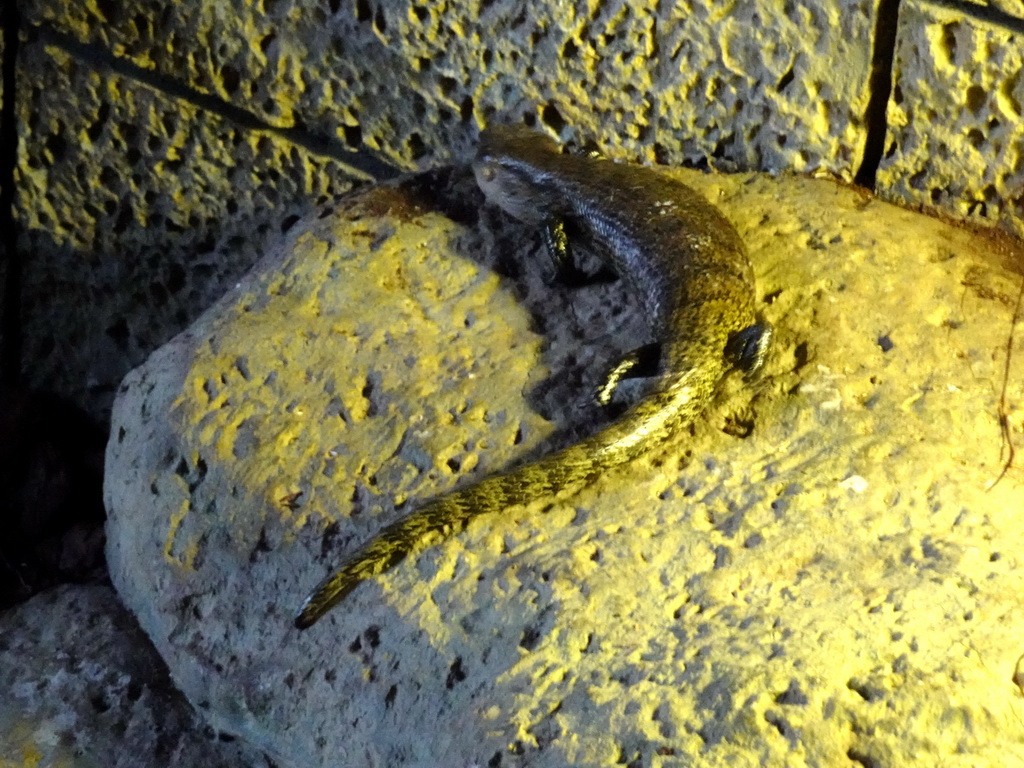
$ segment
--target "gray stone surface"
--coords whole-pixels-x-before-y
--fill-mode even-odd
[[[189,103],[74,58],[39,41],[22,46],[19,70],[18,112],[22,135],[17,182],[24,280],[25,385],[61,392],[99,418],[108,412],[119,379],[148,353],[186,326],[250,268],[264,243],[321,200],[350,188],[353,180],[342,163],[315,156],[272,134],[244,129]]]
[[[230,768],[264,764],[261,757],[239,744],[220,740],[193,712],[181,695],[172,687],[165,665],[109,586],[64,587],[47,592],[0,616],[0,766],[65,766],[69,768],[180,768]]]
[[[879,190],[887,197],[983,221],[1002,221],[1019,235],[1024,234],[1024,82],[1024,46],[1020,31],[1010,30],[949,9],[904,2],[901,11],[893,80],[895,89],[888,110],[889,130],[886,154],[878,175]],[[1024,29],[1024,14],[1019,3],[1013,3],[1019,20]]]
[[[169,665],[175,680],[213,725],[268,753],[280,766],[844,765],[1002,766],[1024,761],[1020,694],[1010,681],[1022,652],[1020,461],[993,487],[1005,457],[997,418],[1018,279],[1004,265],[1016,246],[986,239],[823,181],[677,173],[723,207],[751,246],[764,312],[778,329],[778,345],[764,380],[751,391],[733,381],[717,406],[676,445],[550,509],[517,509],[475,522],[464,534],[363,585],[316,627],[299,634],[290,622],[305,593],[351,548],[401,513],[394,504],[428,497],[536,452],[554,425],[564,439],[597,426],[593,411],[581,405],[604,366],[643,337],[633,308],[615,285],[566,293],[543,286],[537,239],[488,210],[477,220],[470,190],[424,193],[428,183],[370,191],[303,221],[236,290],[128,377],[117,401],[107,466],[108,554],[114,583]],[[1021,445],[1024,361],[1018,333],[1003,406],[1010,439]],[[624,339],[604,335],[625,322]]]
[[[154,8],[47,0],[33,4],[28,19],[50,23],[77,38],[100,42],[108,49],[255,112],[272,125],[302,124],[380,153],[404,168],[461,156],[475,141],[475,129],[493,118],[535,115],[560,133],[597,141],[605,151],[671,163],[709,161],[735,168],[821,170],[851,179],[862,150],[875,1],[865,0],[781,4],[764,0],[726,5],[700,2],[536,2],[525,5],[514,0],[458,3],[371,1],[232,4],[230,13],[204,3],[188,14],[158,13]]]

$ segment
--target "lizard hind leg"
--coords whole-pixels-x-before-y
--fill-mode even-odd
[[[624,379],[649,378],[659,374],[661,353],[661,345],[657,342],[646,344],[631,351],[607,372],[601,384],[595,391],[595,401],[604,408],[610,408],[618,404],[616,395],[620,384]]]

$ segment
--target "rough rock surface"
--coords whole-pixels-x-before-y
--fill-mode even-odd
[[[290,621],[304,595],[346,552],[401,513],[393,504],[431,496],[598,425],[593,409],[582,405],[602,368],[644,336],[633,306],[614,284],[567,293],[541,284],[537,238],[488,210],[478,219],[470,192],[442,173],[340,201],[299,224],[233,292],[126,378],[117,400],[107,462],[108,556],[115,584],[169,665],[175,682],[217,727],[264,751],[281,766],[880,765],[1001,766],[1024,760],[1021,695],[1013,682],[1024,635],[1020,456],[997,485],[1008,444],[1000,441],[1000,407],[1011,442],[1021,446],[1024,357],[1018,327],[1011,369],[1005,369],[1021,253],[1001,241],[895,208],[855,190],[802,178],[678,174],[723,208],[749,243],[765,314],[778,330],[778,346],[764,380],[750,392],[734,381],[708,416],[660,455],[601,481],[567,503],[477,520],[466,533],[359,588],[316,627],[299,634]]]
[[[365,146],[407,168],[460,155],[475,138],[475,128],[493,115],[537,114],[558,132],[566,123],[580,128],[604,148],[650,159],[657,152],[669,163],[718,161],[749,169],[829,170],[850,177],[861,154],[875,2],[864,0],[780,4],[766,0],[725,5],[701,2],[535,2],[527,6],[513,0],[468,0],[464,2],[349,0],[345,2],[233,3],[229,14],[220,6],[204,4],[188,14],[157,13],[127,5],[44,0],[32,4],[28,21],[50,23],[78,39],[101,43],[105,48],[256,113],[271,125],[304,124],[358,147]]]
[[[904,3],[901,10],[893,77],[894,88],[888,111],[889,131],[886,156],[878,173],[879,188],[887,197],[951,212],[960,215],[1005,222],[1020,235],[1024,235],[1024,50],[1020,41],[1024,23],[1024,3],[1010,2],[1008,10],[1015,14],[1016,29],[965,16],[956,10]]]
[[[321,201],[350,188],[354,180],[340,162],[315,155],[268,132],[247,130],[182,99],[169,96],[116,73],[91,66],[37,40],[22,47],[17,109],[22,130],[17,198],[24,280],[22,321],[26,385],[62,393],[97,417],[107,416],[119,380],[154,349],[186,326],[253,265],[265,242]]]
[[[109,586],[64,587],[42,594],[0,617],[0,766],[44,766],[79,768],[190,768],[197,766],[224,768],[258,765],[259,756],[245,750],[241,744],[221,740],[202,723],[179,693],[173,689],[164,664]]]

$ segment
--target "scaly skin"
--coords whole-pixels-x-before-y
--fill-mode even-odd
[[[305,601],[294,622],[300,630],[312,624],[363,581],[388,570],[411,553],[439,543],[463,531],[473,517],[547,498],[564,498],[611,469],[630,462],[664,442],[703,412],[728,369],[738,364],[751,373],[763,364],[772,332],[755,318],[753,273],[736,229],[709,203],[691,189],[652,169],[589,157],[563,155],[549,138],[521,127],[497,127],[484,130],[473,170],[488,199],[524,222],[547,226],[557,265],[564,268],[569,257],[563,235],[594,250],[640,294],[656,337],[662,340],[661,371],[650,393],[604,430],[553,455],[430,501],[386,528],[348,558],[339,570],[322,582]]]

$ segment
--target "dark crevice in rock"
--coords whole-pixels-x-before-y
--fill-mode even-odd
[[[0,21],[3,28],[3,46],[2,73],[3,95],[0,110],[0,248],[5,267],[0,273],[2,310],[0,321],[0,382],[12,386],[18,383],[21,367],[21,332],[20,323],[21,291],[21,256],[18,250],[18,225],[14,209],[16,200],[15,169],[17,164],[18,136],[16,121],[16,65],[19,47],[20,17],[16,1],[5,2]]]
[[[877,169],[883,153],[887,132],[887,110],[892,88],[892,73],[900,0],[879,0],[875,25],[871,72],[869,82],[869,99],[865,115],[866,137],[863,158],[854,180],[856,184],[874,190]]]
[[[992,5],[985,5],[965,0],[923,0],[923,4],[955,11],[965,16],[994,26],[1007,31],[1024,34],[1024,18],[1012,15]]]
[[[0,517],[4,533],[0,538],[0,611],[25,600],[37,593],[61,583],[102,583],[108,579],[103,552],[103,457],[108,431],[73,404],[54,395],[0,387]]]
[[[115,55],[101,46],[82,42],[47,25],[33,27],[42,42],[58,47],[77,59],[98,69],[104,69],[141,83],[174,98],[190,102],[201,109],[229,120],[244,129],[272,133],[319,156],[329,157],[348,166],[352,175],[370,180],[379,180],[391,178],[399,174],[401,170],[366,151],[353,151],[346,141],[314,132],[300,126],[283,128],[270,125],[254,113],[210,94],[203,93],[178,80],[143,68],[124,58]]]

